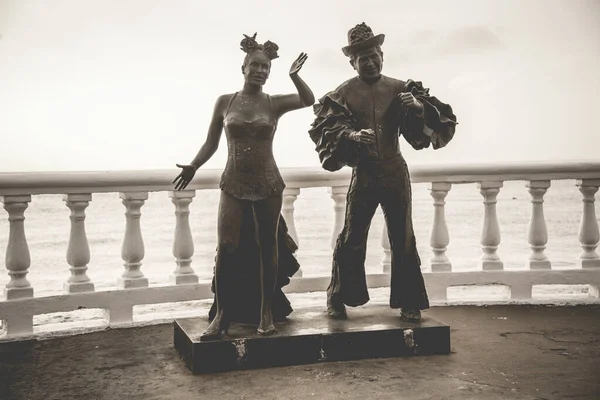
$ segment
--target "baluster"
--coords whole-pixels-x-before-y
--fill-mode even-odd
[[[388,234],[387,225],[384,218],[381,240],[381,245],[383,249],[384,254],[382,260],[380,264],[382,268],[383,273],[391,273],[391,247]]]
[[[118,281],[119,287],[124,288],[148,287],[148,280],[140,270],[145,250],[140,226],[141,208],[148,197],[148,192],[122,192],[119,196],[126,208],[126,225],[124,239],[121,253],[124,264],[125,270]]]
[[[430,237],[430,245],[434,255],[430,260],[432,272],[449,272],[452,270],[451,263],[445,253],[449,244],[449,236],[448,229],[445,217],[445,199],[451,187],[451,183],[443,182],[432,182],[429,189],[430,193],[434,200],[434,214],[431,234]]]
[[[285,188],[283,194],[283,201],[282,214],[288,228],[288,233],[294,241],[299,248],[299,241],[295,224],[294,213],[294,204],[298,197],[300,193],[300,188]],[[302,277],[303,273],[300,268],[293,277]]]
[[[496,211],[497,195],[503,184],[502,182],[482,182],[477,184],[480,192],[484,198],[483,202],[485,206],[483,230],[482,229],[481,242],[483,253],[481,257],[480,265],[483,270],[503,270],[503,263],[497,253],[498,246],[501,242],[501,238],[498,220]]]
[[[576,184],[583,196],[583,212],[580,224],[579,235],[579,240],[583,250],[578,259],[578,264],[583,268],[600,268],[600,257],[595,250],[600,239],[599,229],[595,211],[595,195],[599,188],[600,184],[600,179],[585,179],[578,180]]]
[[[529,269],[551,269],[551,264],[546,255],[544,250],[548,241],[548,236],[546,223],[543,210],[544,195],[551,184],[549,180],[543,180],[541,181],[529,181],[526,185],[531,196],[532,209],[532,213],[529,225],[528,240],[532,252],[529,257]]]
[[[172,251],[175,258],[176,267],[170,278],[171,283],[178,284],[192,284],[198,282],[198,277],[191,266],[194,249],[194,244],[189,222],[189,215],[190,213],[189,206],[196,194],[195,190],[185,190],[183,191],[170,191],[169,196],[172,202],[175,206],[176,223],[173,247]]]
[[[286,223],[288,227],[289,234],[292,238],[299,248],[299,241],[296,229],[294,215],[294,203],[300,193],[300,188],[285,188],[283,195],[283,202],[282,213]]]
[[[31,195],[10,195],[8,196],[0,196],[4,209],[8,212],[9,230],[9,236],[7,245],[5,262],[10,280],[6,285],[4,289],[4,296],[6,300],[22,298],[33,297],[33,288],[26,277],[31,263],[30,254],[25,233],[24,224],[25,217],[24,213],[31,201]]]
[[[349,186],[335,186],[328,189],[331,197],[334,202],[334,211],[335,215],[334,226],[331,239],[331,248],[335,249],[337,239],[343,228],[345,220],[346,204],[346,196]]]
[[[88,268],[87,266],[90,260],[90,251],[85,228],[85,210],[88,206],[92,198],[92,194],[67,194],[63,196],[63,200],[71,211],[70,218],[71,222],[69,242],[66,255],[67,262],[70,266],[71,275],[63,287],[65,293],[87,292],[94,291],[94,286],[86,272]]]

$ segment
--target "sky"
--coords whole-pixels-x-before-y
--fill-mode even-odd
[[[403,140],[400,147],[410,165],[461,163],[582,160],[600,160],[600,130],[595,124],[600,107],[600,2],[596,0],[527,0],[331,1],[323,0],[281,1],[87,0],[0,0],[0,172],[37,171],[172,169],[175,163],[189,163],[205,140],[214,103],[219,95],[240,90],[244,82],[240,68],[245,54],[238,48],[243,35],[257,33],[258,42],[270,40],[280,45],[280,57],[272,62],[271,76],[264,89],[269,94],[293,93],[295,89],[288,75],[290,65],[302,51],[309,56],[300,74],[318,98],[356,74],[340,49],[347,44],[347,31],[363,21],[377,33],[385,33],[383,75],[421,81],[431,94],[452,105],[459,122],[454,139],[444,149],[415,151]],[[280,167],[319,166],[317,154],[307,132],[313,119],[311,107],[282,116],[274,142],[275,159]],[[220,147],[204,168],[223,168],[228,153],[223,134]]]

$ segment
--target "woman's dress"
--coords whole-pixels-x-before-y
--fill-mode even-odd
[[[273,155],[272,146],[277,123],[270,96],[266,95],[270,105],[269,114],[254,116],[250,122],[229,110],[238,93],[232,96],[225,113],[224,125],[228,146],[228,160],[220,181],[221,190],[243,202],[243,212],[239,244],[236,250],[221,261],[229,264],[223,269],[226,282],[222,287],[227,291],[222,294],[227,306],[227,317],[231,322],[258,323],[260,319],[261,292],[260,254],[255,232],[255,226],[252,203],[276,196],[280,196],[285,188],[285,184],[280,174]],[[294,256],[298,247],[288,233],[287,225],[281,214],[278,229],[278,274],[272,304],[273,316],[275,320],[285,319],[293,310],[282,289],[299,269],[299,264]],[[216,313],[216,300],[209,311],[209,320],[213,319]],[[212,291],[215,292],[215,280],[213,276]]]

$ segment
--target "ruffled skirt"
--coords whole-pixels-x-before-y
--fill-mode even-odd
[[[255,237],[254,220],[251,204],[246,204],[244,208],[240,240],[237,250],[219,262],[228,263],[223,270],[224,287],[227,291],[222,294],[226,305],[226,313],[231,322],[258,324],[260,319],[261,298],[260,263],[259,248]],[[290,282],[290,278],[299,270],[300,266],[294,255],[298,247],[288,233],[288,228],[283,216],[280,216],[278,231],[278,276],[272,303],[273,318],[277,321],[284,320],[293,310],[289,301],[281,289]],[[209,312],[209,320],[213,319],[216,313],[216,297]],[[215,279],[213,274],[212,287],[212,292],[215,293]]]

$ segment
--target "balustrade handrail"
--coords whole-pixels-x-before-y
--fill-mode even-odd
[[[0,195],[63,194],[84,193],[119,192],[140,190],[147,191],[168,191],[173,189],[172,180],[179,173],[175,170],[147,170],[48,172],[20,172],[0,173]],[[409,167],[412,183],[432,182],[467,183],[490,181],[580,179],[600,179],[600,161],[584,161],[554,162],[484,163],[429,165],[415,165]],[[346,168],[332,173],[317,167],[297,167],[295,168],[281,168],[282,175],[288,187],[293,188],[318,187],[346,186],[351,175],[351,168]],[[189,186],[188,190],[217,189],[222,169],[200,169]]]

